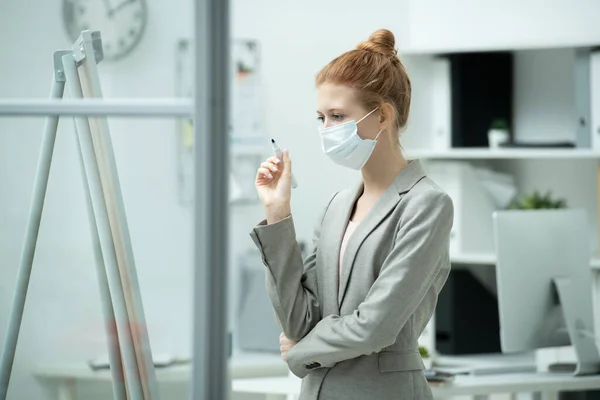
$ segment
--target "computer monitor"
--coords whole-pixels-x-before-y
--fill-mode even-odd
[[[573,345],[578,361],[572,368],[574,375],[595,374],[600,372],[600,356],[594,332],[589,241],[586,213],[582,210],[562,209],[558,210],[520,210],[500,211],[493,213],[493,225],[497,263],[496,270],[501,346],[504,353],[528,351],[542,348]]]

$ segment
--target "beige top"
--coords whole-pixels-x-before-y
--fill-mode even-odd
[[[349,221],[347,226],[345,232],[341,245],[340,250],[339,262],[338,271],[338,283],[341,278],[343,258],[347,244],[350,237],[355,231],[358,224],[352,221]]]

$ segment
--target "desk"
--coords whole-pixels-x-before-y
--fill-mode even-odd
[[[111,378],[108,370],[92,371],[85,362],[79,363],[62,363],[39,365],[31,371],[36,378],[45,380],[57,386],[59,400],[76,400],[75,389],[78,383],[91,382],[103,382],[110,386]],[[498,354],[496,355],[449,356],[442,356],[436,359],[436,366],[440,369],[455,373],[472,372],[476,374],[487,374],[491,371],[505,370],[509,366],[520,372],[529,369],[535,369],[535,354],[508,355]],[[233,355],[230,365],[230,375],[234,382],[250,378],[257,378],[273,379],[279,376],[287,377],[289,370],[278,354],[273,354],[242,352],[238,352]],[[183,365],[156,369],[158,383],[179,383],[186,384],[191,379],[191,365]],[[281,397],[289,387],[290,381],[272,381],[277,389],[279,383],[284,387],[273,395]],[[290,385],[299,385],[297,380]],[[259,392],[266,395],[269,393]]]
[[[507,374],[480,376],[457,376],[453,383],[441,386],[432,387],[433,394],[436,399],[442,399],[450,396],[465,395],[473,396],[479,400],[487,399],[490,394],[539,393],[544,400],[558,400],[558,391],[580,391],[600,389],[600,376],[580,377],[573,377],[568,375],[545,373],[521,373],[519,374]],[[232,385],[233,393],[245,393],[264,394],[268,400],[285,400],[290,397],[298,397],[300,389],[299,380],[288,377],[273,377],[269,378],[234,379]]]
[[[480,375],[494,375],[504,373],[511,373],[536,372],[536,351],[530,353],[508,354],[492,354],[460,355],[455,356],[449,355],[440,355],[435,358],[434,367],[438,370],[448,372],[457,375],[461,374]]]
[[[69,363],[40,365],[33,368],[32,373],[36,378],[45,380],[56,384],[58,388],[58,400],[76,400],[75,387],[78,382],[105,382],[109,385],[112,380],[109,370],[92,371],[86,363]],[[243,352],[243,353],[234,354],[230,363],[230,375],[232,379],[238,378],[286,376],[288,372],[287,364],[283,362],[278,354],[252,353]],[[156,368],[157,379],[159,383],[188,383],[191,378],[191,365],[181,365],[172,367]]]

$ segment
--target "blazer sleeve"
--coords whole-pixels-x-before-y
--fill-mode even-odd
[[[429,190],[417,195],[408,203],[398,229],[394,246],[391,252],[384,262],[379,275],[364,300],[352,314],[346,316],[330,315],[320,321],[313,330],[287,353],[287,363],[293,373],[302,378],[311,371],[307,366],[329,368],[342,361],[378,352],[394,343],[397,336],[421,302],[433,283],[441,268],[440,258],[448,251],[449,236],[453,221],[453,205],[448,195],[441,191]]]
[[[322,221],[329,206],[335,194],[329,200],[325,208],[320,215],[313,234],[313,248],[311,252],[303,262],[298,242],[297,242],[293,220],[291,216],[272,224],[268,224],[264,220],[249,233],[261,254],[263,262],[267,269],[267,291],[279,322],[285,335],[292,340],[298,341],[311,331],[321,318],[318,294],[316,261]]]

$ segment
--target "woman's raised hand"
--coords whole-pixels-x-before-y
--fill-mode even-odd
[[[259,198],[265,208],[268,224],[274,223],[289,216],[291,213],[290,199],[291,199],[292,174],[292,164],[287,150],[283,150],[282,160],[275,156],[269,158],[259,166],[257,173],[255,184]]]

